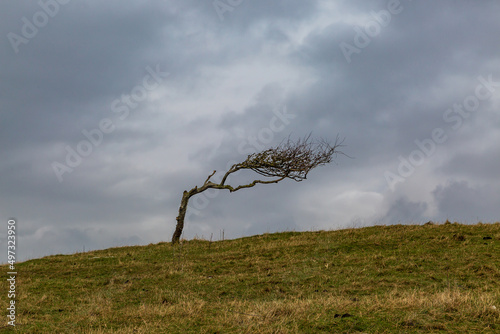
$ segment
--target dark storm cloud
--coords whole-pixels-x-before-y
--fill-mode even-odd
[[[442,112],[452,104],[462,100],[470,91],[462,86],[461,80],[467,78],[472,89],[477,82],[476,77],[493,73],[488,61],[499,49],[487,32],[499,29],[499,23],[490,15],[481,17],[476,8],[469,8],[471,13],[464,13],[464,6],[453,7],[450,2],[435,4],[430,11],[430,3],[402,1],[403,9],[399,15],[393,17],[389,25],[381,28],[380,33],[372,38],[370,43],[358,54],[354,54],[350,65],[345,59],[338,45],[343,42],[352,43],[356,34],[350,25],[340,25],[336,23],[322,31],[315,31],[308,36],[303,51],[311,65],[322,70],[322,78],[312,90],[320,95],[310,97],[318,105],[309,109],[319,116],[332,112],[351,128],[358,127],[365,129],[398,129],[396,135],[417,138],[419,134],[442,123]],[[495,77],[500,78],[497,68]],[[368,17],[365,22],[374,21]],[[368,10],[376,10],[373,5]]]
[[[219,175],[252,152],[276,144],[291,135],[293,139],[312,132],[314,136],[334,140],[338,134],[346,138],[344,151],[355,159],[339,156],[335,164],[312,171],[306,183],[286,182],[231,194],[222,192],[192,199],[184,236],[209,236],[225,229],[226,238],[288,229],[335,228],[352,224],[421,222],[426,219],[498,220],[498,178],[500,73],[498,56],[500,49],[495,33],[500,27],[496,15],[500,6],[496,1],[330,1],[188,1],[140,2],[125,5],[118,1],[84,2],[47,0],[40,2],[5,2],[0,5],[0,145],[3,158],[0,162],[0,209],[7,217],[16,216],[24,225],[25,257],[103,247],[169,240],[182,191],[201,184],[215,168]],[[419,147],[414,141],[430,139],[435,128],[442,128],[447,137],[401,182],[390,188],[383,173],[397,171],[401,156],[407,160]],[[62,183],[54,173],[53,162],[67,163],[68,146],[74,151],[86,137],[82,131],[98,131],[101,120],[110,118],[114,126],[71,171],[64,173]],[[455,128],[458,114],[452,110],[454,121],[445,121],[447,110],[473,96],[481,77],[492,81],[491,96],[484,100]],[[147,89],[144,98],[127,103],[144,85],[145,77],[157,68],[163,74],[154,89]],[[26,42],[14,45],[11,32],[23,37],[27,23],[42,19],[44,11],[47,19]],[[251,180],[252,175],[240,174],[231,181],[237,184]],[[55,15],[47,15],[46,5],[59,4]],[[345,44],[358,49],[346,57]]]
[[[444,185],[440,185],[432,192],[438,205],[440,219],[448,219],[451,221],[456,221],[468,223],[477,221],[492,222],[498,221],[498,201],[500,194],[500,188],[489,185],[471,185],[466,181],[451,181]]]
[[[424,202],[413,202],[404,197],[401,197],[393,202],[390,207],[387,213],[384,217],[380,219],[380,222],[384,224],[415,224],[422,223],[425,219],[425,213],[428,207],[428,205]]]
[[[51,141],[66,140],[80,132],[83,126],[87,126],[110,112],[109,103],[132,86],[138,80],[142,77],[146,66],[145,57],[150,45],[159,39],[157,27],[160,19],[164,19],[151,8],[140,7],[133,10],[120,7],[104,6],[96,10],[95,5],[80,5],[76,3],[70,3],[61,7],[58,12],[45,27],[40,28],[37,35],[26,44],[20,45],[18,54],[14,53],[7,40],[2,40],[2,49],[5,56],[0,69],[2,75],[1,90],[5,93],[4,106],[9,112],[7,120],[11,126],[5,128],[1,135],[13,146]],[[3,22],[4,31],[14,31],[20,33],[22,23],[19,16],[9,15],[8,20]],[[31,7],[23,9],[24,17],[29,18],[34,13],[40,12],[41,8],[33,2]]]

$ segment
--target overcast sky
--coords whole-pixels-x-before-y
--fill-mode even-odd
[[[0,231],[1,262],[5,262],[7,220],[15,216],[18,226],[17,255],[22,260],[53,254],[170,241],[182,192],[202,183],[213,170],[223,175],[230,164],[244,159],[249,154],[276,144],[290,135],[294,139],[312,132],[313,137],[330,139],[345,138],[343,151],[353,158],[338,156],[334,163],[311,171],[306,181],[263,185],[231,194],[219,190],[192,197],[183,236],[219,239],[222,229],[226,238],[289,230],[302,231],[400,223],[404,224],[451,220],[466,223],[500,221],[500,26],[498,1],[362,1],[242,0],[101,1],[37,0],[0,2],[0,212],[4,227]],[[231,178],[232,186],[249,179],[253,175],[243,174]]]

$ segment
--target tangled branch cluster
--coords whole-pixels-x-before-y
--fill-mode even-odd
[[[260,152],[249,155],[245,161],[234,166],[237,169],[250,169],[257,173],[266,177],[272,177],[289,178],[299,182],[306,179],[308,172],[318,166],[330,163],[332,161],[333,155],[342,154],[338,149],[342,146],[342,141],[338,137],[333,145],[324,140],[315,141],[311,140],[310,135],[295,141],[288,139],[277,146]]]

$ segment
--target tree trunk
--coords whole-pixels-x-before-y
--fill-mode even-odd
[[[179,209],[179,214],[176,219],[177,223],[176,228],[172,237],[172,243],[178,243],[180,239],[183,229],[184,225],[184,221],[187,209],[188,202],[191,196],[192,196],[190,192],[186,191],[184,191],[183,195]]]

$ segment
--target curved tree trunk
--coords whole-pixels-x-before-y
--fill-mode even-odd
[[[180,239],[183,229],[184,225],[184,221],[187,209],[188,201],[192,195],[189,191],[184,191],[183,195],[179,209],[179,214],[176,219],[177,221],[176,229],[175,230],[172,239],[172,243],[178,243]]]

